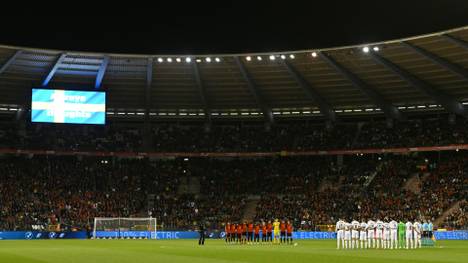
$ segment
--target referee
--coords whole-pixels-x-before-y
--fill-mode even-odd
[[[199,240],[198,244],[200,245],[204,245],[205,239],[205,227],[203,223],[201,225],[200,223],[199,230]]]
[[[433,236],[433,225],[431,221],[428,221],[428,230],[429,228],[428,236],[431,240]]]
[[[428,238],[429,236],[429,223],[428,225],[427,220],[424,220],[422,225],[423,233],[423,238]]]

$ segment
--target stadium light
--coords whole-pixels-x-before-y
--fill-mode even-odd
[[[377,52],[380,50],[378,46],[374,46],[376,47],[373,47],[373,49],[376,53]]]
[[[249,56],[247,56],[246,59],[247,61],[251,61],[253,59]]]
[[[313,58],[317,57],[317,53],[316,52],[313,52],[311,53],[312,57],[315,57]]]
[[[262,57],[261,56],[257,56],[257,60],[260,61],[262,61]]]
[[[362,50],[364,53],[368,53],[369,51],[369,47],[365,46],[367,47],[363,47]]]
[[[221,60],[218,56],[217,58],[216,56],[215,61],[219,63],[220,61],[221,63]]]
[[[294,54],[290,54],[289,58],[290,56],[290,59],[295,59],[295,55]]]
[[[284,55],[279,56],[282,58],[280,59],[284,59],[282,60],[286,59],[286,56]]]
[[[158,58],[158,62],[161,63],[164,61],[163,58]]]
[[[189,57],[188,57],[185,59],[186,63],[191,63],[192,59]]]
[[[181,61],[181,59],[180,58],[176,58],[176,60],[179,64]]]
[[[184,158],[184,161],[189,161],[189,158]]]
[[[274,55],[270,55],[269,58],[269,59],[273,61],[274,60],[276,59]]]
[[[172,63],[173,59],[172,61],[172,58],[167,58],[167,62],[170,63]]]
[[[210,57],[208,57],[204,60],[209,63],[212,61]]]

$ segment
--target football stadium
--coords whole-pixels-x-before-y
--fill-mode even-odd
[[[381,262],[465,262],[468,255],[468,217],[466,213],[468,190],[468,25],[425,34],[352,45],[284,51],[170,55],[97,52],[5,45],[0,45],[0,262]]]

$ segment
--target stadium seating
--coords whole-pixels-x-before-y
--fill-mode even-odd
[[[318,225],[334,223],[338,218],[426,218],[434,221],[455,203],[461,201],[460,208],[452,213],[441,226],[453,228],[467,228],[465,209],[466,205],[467,165],[468,156],[461,151],[453,154],[438,154],[344,156],[341,162],[334,156],[310,157],[285,157],[246,159],[182,158],[162,160],[108,158],[79,156],[18,156],[4,155],[0,161],[0,191],[2,195],[0,213],[0,230],[17,230],[30,229],[34,226],[60,224],[63,229],[90,227],[95,217],[153,216],[166,229],[191,229],[201,220],[206,221],[213,228],[220,228],[225,221],[242,221],[246,202],[249,198],[258,197],[255,220],[285,217],[292,219],[297,229],[316,229]],[[201,189],[196,193],[187,193],[180,189],[181,179],[188,177],[197,178]],[[422,190],[417,194],[404,188],[405,183],[413,176],[421,177]],[[150,207],[150,195],[155,197]]]
[[[458,229],[466,228],[468,220],[468,216],[466,212],[466,207],[467,203],[465,199],[463,202],[462,200],[460,205],[458,209],[451,213],[445,218],[443,223],[442,223],[441,227],[445,228]]]
[[[450,123],[446,118],[428,118],[418,118],[396,123],[389,129],[385,120],[367,121],[354,121],[339,123],[332,129],[328,129],[321,123],[302,121],[279,122],[267,130],[262,122],[220,124],[212,125],[210,131],[206,131],[204,124],[155,123],[151,131],[149,151],[161,152],[262,152],[288,150],[356,149],[369,148],[432,146],[468,143],[468,123],[464,120],[458,120],[454,123]],[[93,126],[78,127],[62,126],[54,126],[50,124],[35,124],[19,125],[15,123],[3,122],[0,126],[0,147],[7,148],[100,151],[140,151],[144,150],[143,139],[143,128],[141,124],[111,124],[105,127]]]
[[[243,219],[246,201],[257,198],[254,220],[287,217],[294,220],[295,227],[314,230],[318,225],[334,223],[338,218],[414,218],[423,216],[434,221],[455,203],[466,199],[467,169],[466,154],[453,152],[457,157],[447,154],[422,153],[414,155],[364,155],[344,156],[342,161],[337,156],[245,158],[185,158],[155,160],[81,156],[20,156],[4,155],[0,161],[0,190],[1,194],[0,229],[30,229],[34,226],[40,226],[60,224],[62,228],[88,228],[96,216],[154,216],[165,229],[190,229],[202,219],[217,227],[225,221],[239,221]],[[54,126],[47,124],[29,124],[7,121],[0,122],[0,148],[42,150],[139,152],[143,149],[156,152],[266,152],[288,150],[352,149],[450,145],[468,143],[468,122],[459,118],[454,124],[443,118],[421,117],[395,123],[390,128],[385,120],[339,122],[331,129],[319,123],[304,121],[282,121],[267,129],[261,122],[213,124],[208,132],[204,124],[156,123],[152,125],[149,149],[144,144],[142,127],[137,124],[110,124],[105,127],[93,126]],[[465,202],[461,202],[459,208],[447,215],[441,226],[467,228]],[[181,179],[187,177],[197,178],[201,189],[195,193],[180,191]],[[404,188],[405,182],[415,175],[420,177],[421,189],[418,194]]]

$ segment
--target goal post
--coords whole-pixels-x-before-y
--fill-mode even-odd
[[[157,239],[157,219],[152,217],[146,218],[110,218],[98,217],[94,219],[93,238],[116,238],[139,239],[143,238],[146,239]]]

